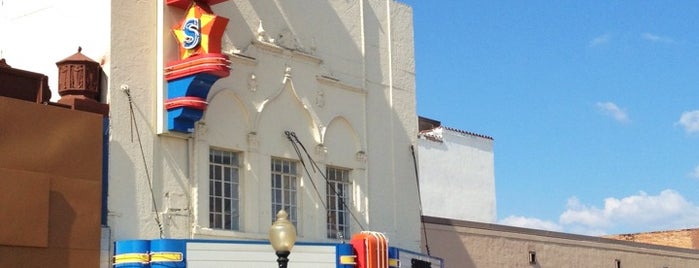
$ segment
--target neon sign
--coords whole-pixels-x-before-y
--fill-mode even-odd
[[[185,18],[172,28],[175,37],[179,45],[179,60],[172,61],[166,64],[164,75],[167,82],[167,98],[163,105],[167,112],[167,130],[185,133],[191,133],[194,128],[194,123],[202,118],[203,114],[207,107],[206,98],[211,87],[218,79],[229,76],[230,70],[230,62],[227,56],[221,53],[221,40],[229,19],[214,15],[209,5],[219,3],[226,0],[168,0],[167,4],[171,6],[186,9]]]
[[[200,32],[200,20],[197,18],[191,18],[186,20],[185,20],[184,24],[182,28],[182,31],[184,35],[184,40],[182,43],[183,49],[193,49],[199,45],[201,33]]]

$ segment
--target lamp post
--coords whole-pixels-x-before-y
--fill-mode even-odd
[[[286,268],[289,260],[290,251],[295,244],[296,236],[296,230],[292,223],[288,219],[288,213],[282,209],[277,213],[277,217],[271,226],[269,232],[269,237],[270,243],[274,249],[278,258],[277,261],[279,268]]]

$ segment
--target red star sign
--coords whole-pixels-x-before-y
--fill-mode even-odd
[[[214,15],[209,6],[195,2],[194,1],[187,11],[184,19],[173,28],[173,32],[179,44],[179,51],[180,59],[185,59],[194,55],[210,53],[221,53],[221,40],[229,19]]]

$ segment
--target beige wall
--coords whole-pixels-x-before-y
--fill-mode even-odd
[[[679,267],[699,267],[699,251],[621,241],[603,238],[560,233],[497,225],[429,217],[424,217],[427,239],[423,239],[423,249],[427,240],[431,255],[444,257],[445,267],[463,268],[542,267],[610,267],[615,268],[617,259],[622,267],[644,268]],[[537,264],[529,264],[529,251],[536,252]]]
[[[0,267],[97,267],[100,259],[100,224],[102,177],[102,115],[72,110],[0,96],[0,188],[3,192],[0,196],[0,260]]]

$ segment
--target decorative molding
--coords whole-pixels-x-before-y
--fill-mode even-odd
[[[465,135],[468,135],[482,138],[492,140],[494,140],[494,138],[490,136],[485,135],[467,131],[462,130],[444,126],[446,127],[442,127],[447,130]]]
[[[260,20],[257,31],[257,40],[261,42],[267,42],[274,43],[274,41],[267,36],[266,32],[263,27],[262,20]]]
[[[251,92],[256,92],[258,84],[257,75],[256,77],[255,73],[251,73],[249,77],[248,78],[248,87]]]
[[[361,150],[357,152],[355,156],[356,160],[362,163],[366,163],[368,157],[365,151]]]
[[[257,151],[257,150],[259,147],[259,141],[256,132],[250,132],[249,134],[248,132],[247,138],[248,146],[250,151]]]
[[[320,64],[324,61],[320,58],[310,54],[297,50],[291,50],[292,57],[300,59],[311,62],[311,63]]]
[[[320,158],[317,160],[321,161],[325,161],[327,154],[327,147],[323,144],[321,143],[316,146],[315,151],[316,155]]]
[[[201,120],[197,122],[197,123],[195,126],[195,130],[194,134],[197,140],[206,135],[208,131],[208,126],[207,126],[205,121]]]
[[[224,54],[229,56],[232,63],[237,63],[252,66],[256,66],[257,64],[257,59],[251,56],[245,55],[241,53],[232,51],[229,51],[224,53]]]
[[[256,47],[264,51],[266,51],[279,54],[283,53],[285,49],[273,43],[257,40],[253,40],[252,44]]]
[[[286,48],[272,42],[257,39],[250,43],[260,50],[269,52],[273,53],[282,54],[289,56],[293,58],[301,60],[315,64],[322,64],[323,60],[316,56],[299,50]]]
[[[286,65],[285,70],[285,72],[283,80],[282,79],[282,84],[286,84],[292,77],[291,74],[292,68],[290,66]]]
[[[323,108],[325,105],[325,94],[323,90],[319,90],[316,92],[315,105],[321,108]]]
[[[368,92],[362,88],[347,84],[334,77],[327,75],[317,75],[316,78],[319,83],[346,90],[358,93],[366,94]]]

